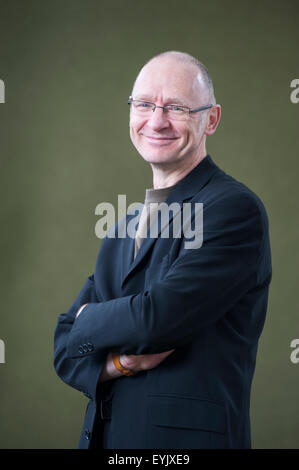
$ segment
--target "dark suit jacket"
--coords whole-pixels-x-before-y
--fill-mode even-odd
[[[94,274],[88,277],[79,295],[67,312],[59,316],[55,334],[55,354],[54,363],[57,373],[63,381],[83,393],[90,399],[87,409],[79,448],[102,447],[101,391],[106,387],[98,379],[109,351],[130,354],[158,353],[175,348],[174,352],[156,368],[128,377],[124,376],[105,383],[110,389],[112,416],[110,423],[112,448],[247,448],[251,447],[249,410],[251,384],[255,366],[258,342],[264,324],[268,298],[268,289],[271,278],[271,259],[267,216],[261,200],[244,185],[228,175],[215,164],[210,156],[206,156],[193,170],[176,185],[166,202],[203,202],[203,243],[200,249],[185,249],[183,238],[145,238],[135,260],[133,260],[134,240],[130,238],[105,238],[101,245]],[[74,315],[83,303],[90,303],[75,321]]]

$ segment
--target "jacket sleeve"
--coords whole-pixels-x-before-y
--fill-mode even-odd
[[[81,356],[75,359],[67,356],[67,348],[68,338],[74,322],[76,312],[82,304],[90,302],[96,302],[96,305],[100,305],[98,296],[95,290],[93,275],[88,277],[78,296],[67,312],[59,316],[54,335],[54,367],[59,377],[66,383],[72,387],[84,393],[89,398],[94,400],[99,377],[106,360],[107,353],[103,349],[95,351],[95,354],[87,356]],[[85,347],[90,349],[90,344],[84,344]]]
[[[215,322],[228,311],[248,291],[258,284],[265,252],[268,242],[268,230],[266,212],[254,197],[240,194],[240,197],[227,197],[217,203],[204,208],[203,245],[197,249],[183,249],[178,257],[170,267],[163,279],[153,283],[151,288],[136,294],[100,303],[90,303],[75,321],[69,335],[67,347],[67,357],[77,357],[79,344],[90,342],[94,345],[94,350],[87,353],[92,355],[107,348],[122,354],[141,354],[161,352],[187,344],[196,338],[201,329]]]

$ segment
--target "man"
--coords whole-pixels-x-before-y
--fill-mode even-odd
[[[221,108],[216,104],[212,82],[206,68],[189,54],[171,51],[155,56],[141,70],[135,82],[130,99],[130,137],[139,153],[153,170],[153,188],[147,190],[144,207],[135,237],[106,237],[102,242],[94,274],[87,279],[77,298],[66,314],[60,315],[55,333],[55,369],[63,381],[90,397],[79,446],[116,449],[131,448],[247,448],[251,446],[249,409],[251,384],[255,366],[258,341],[264,324],[271,276],[271,260],[267,216],[261,200],[244,185],[223,172],[206,152],[206,138],[214,133],[220,120]],[[189,203],[192,207],[189,225],[196,223],[196,204],[203,205],[203,239],[196,247],[186,247],[187,232],[182,229],[180,236],[163,237],[161,225],[157,237],[148,237],[148,231],[162,204],[178,203],[182,211]],[[169,217],[168,228],[172,227],[180,212]],[[117,234],[121,223],[130,224],[132,213],[117,225]]]

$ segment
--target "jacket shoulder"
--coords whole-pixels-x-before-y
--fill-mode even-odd
[[[230,213],[236,215],[258,213],[261,220],[265,226],[268,226],[268,218],[266,209],[260,197],[244,183],[236,179],[219,168],[218,169],[203,190],[198,192],[194,199],[204,203],[207,209],[211,208],[226,211],[228,208]]]

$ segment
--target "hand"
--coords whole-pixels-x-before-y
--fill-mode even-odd
[[[173,349],[168,351],[160,353],[153,354],[137,355],[120,355],[119,359],[122,366],[129,369],[135,371],[133,372],[138,372],[144,370],[148,370],[156,367],[170,355],[175,349]]]
[[[155,367],[161,363],[164,359],[174,351],[173,349],[162,353],[142,355],[120,355],[120,361],[122,366],[131,370],[138,372],[142,370],[146,370],[151,369]],[[109,353],[99,379],[100,382],[103,382],[123,376],[123,375],[114,365],[111,352]]]

